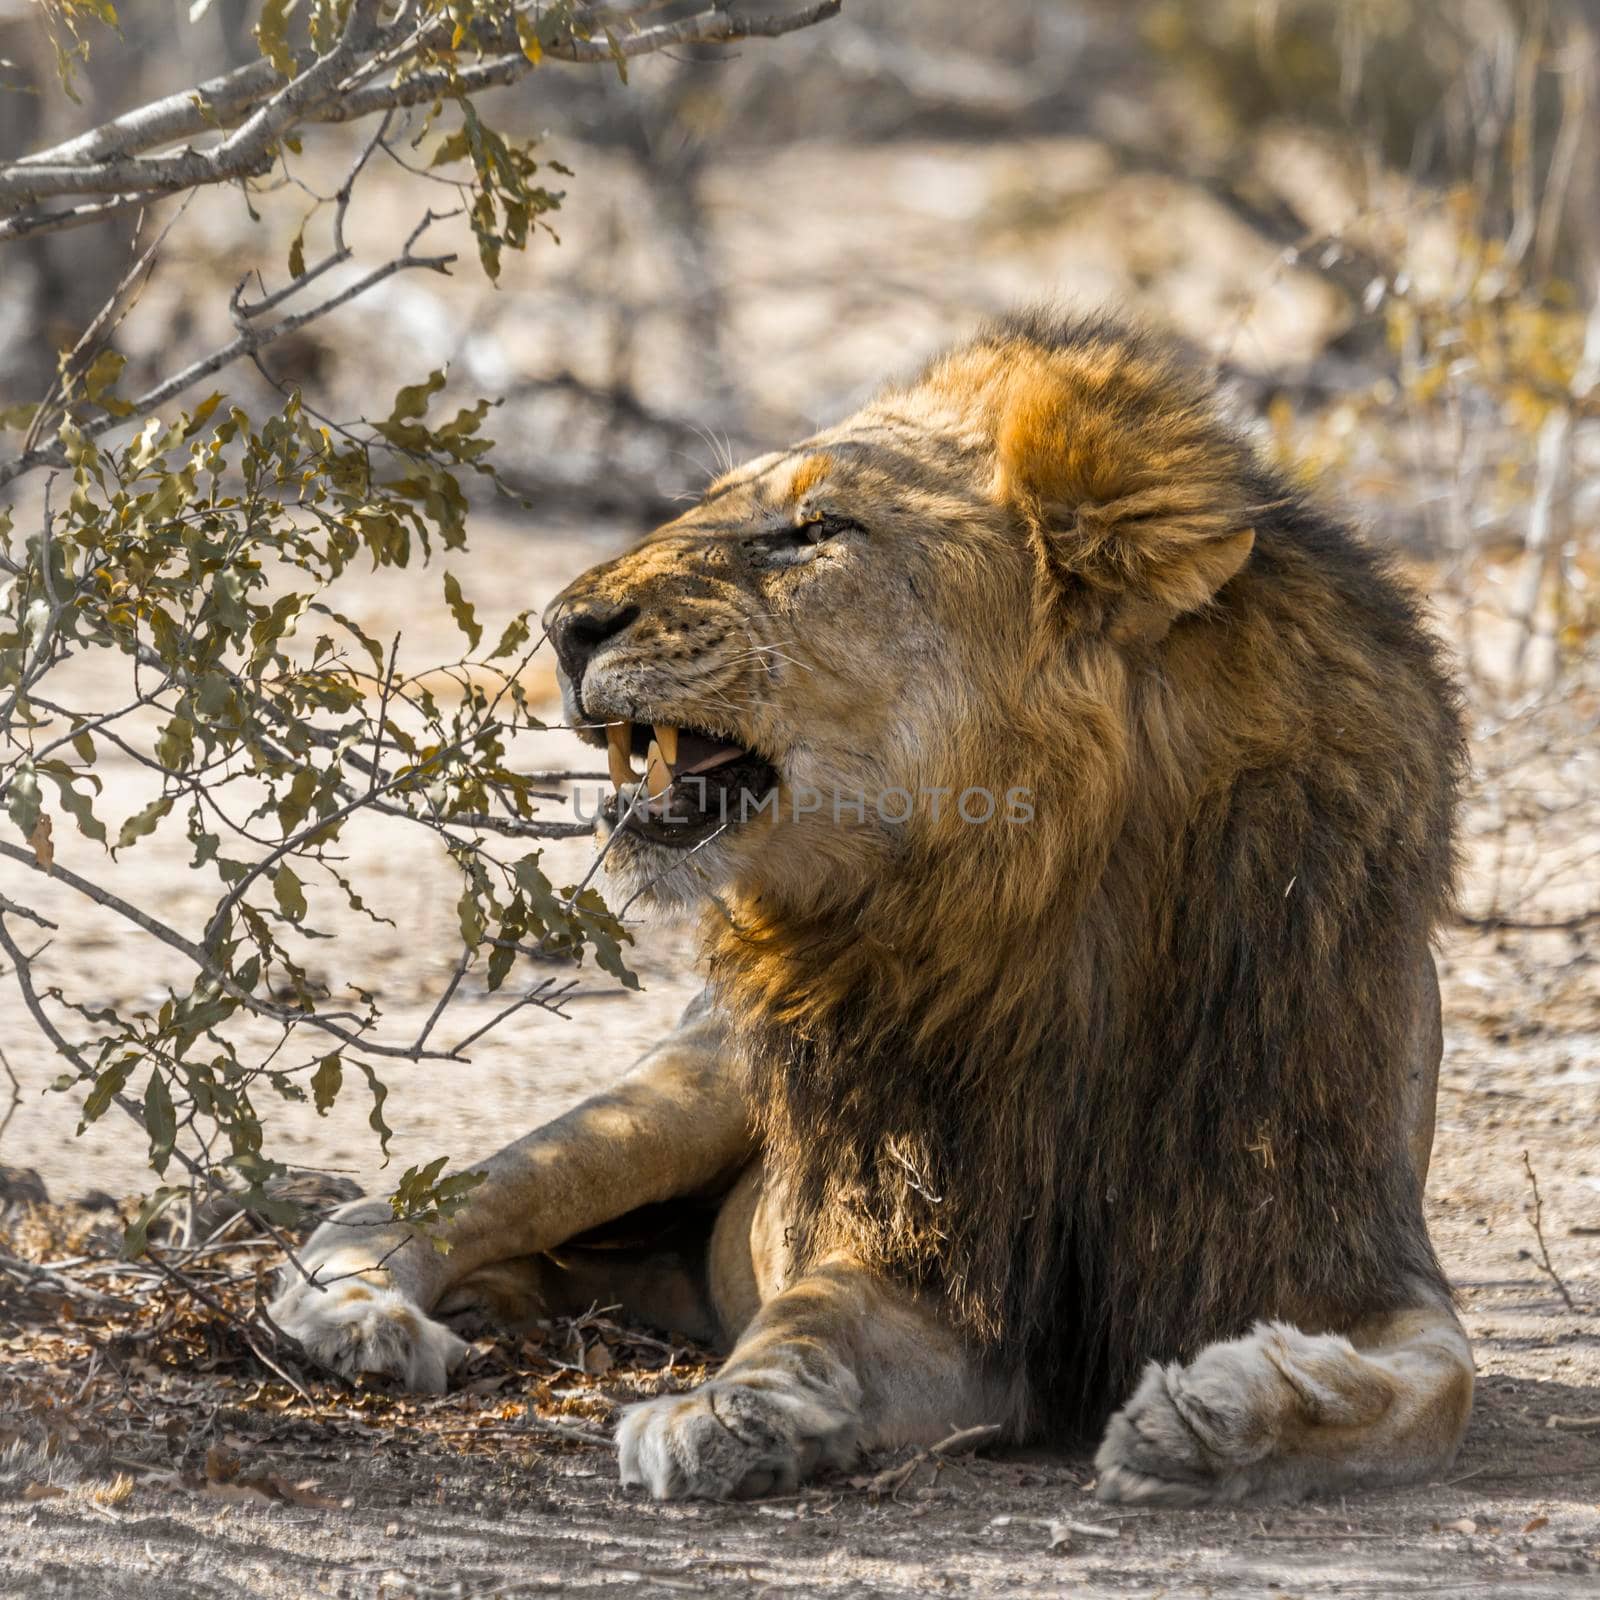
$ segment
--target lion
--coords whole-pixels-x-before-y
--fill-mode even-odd
[[[1260,461],[1182,360],[1138,330],[1036,311],[995,323],[828,431],[719,477],[691,510],[572,583],[546,614],[571,723],[608,754],[616,787],[599,826],[620,895],[700,909],[709,985],[677,1030],[613,1087],[494,1155],[439,1252],[366,1202],[322,1225],[271,1310],[324,1363],[442,1390],[464,1346],[441,1318],[471,1303],[511,1320],[618,1302],[633,1318],[720,1342],[726,1363],[700,1388],[631,1406],[617,1429],[622,1480],[660,1498],[762,1496],[880,1448],[923,1445],[985,1423],[1004,1441],[1098,1442],[1096,1492],[1104,1501],[1177,1505],[1289,1500],[1420,1479],[1450,1463],[1470,1414],[1475,1368],[1422,1215],[1443,1035],[1430,936],[1450,906],[1464,741],[1456,691],[1416,604],[1381,558]]]

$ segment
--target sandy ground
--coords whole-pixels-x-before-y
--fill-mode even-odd
[[[151,1416],[152,1460],[193,1463],[216,1441],[247,1439],[256,1460],[328,1497],[326,1507],[196,1495],[141,1472],[123,1501],[20,1497],[29,1472],[0,1460],[0,1594],[140,1597],[194,1596],[627,1594],[808,1595],[1595,1595],[1600,1591],[1600,1081],[1600,987],[1594,958],[1576,936],[1454,932],[1442,952],[1447,1042],[1428,1212],[1476,1343],[1481,1376],[1476,1416],[1461,1457],[1443,1483],[1289,1511],[1114,1514],[1092,1502],[1086,1459],[1029,1454],[923,1469],[897,1498],[835,1480],[788,1499],[744,1507],[656,1507],[618,1489],[608,1449],[503,1432],[473,1439],[494,1406],[528,1397],[527,1375],[446,1402],[462,1436],[413,1428],[398,1414],[275,1419],[252,1384],[221,1385],[208,1405],[179,1397],[155,1366],[129,1392]],[[324,1119],[296,1105],[272,1106],[274,1148],[295,1163],[344,1171],[371,1185],[437,1153],[470,1160],[622,1071],[696,990],[689,934],[670,927],[638,929],[639,996],[589,974],[569,1021],[521,1017],[474,1052],[471,1069],[405,1068],[390,1074],[396,1162],[382,1172],[359,1084]],[[398,926],[341,925],[338,968],[377,987],[396,1037],[424,1017],[452,957],[454,891],[449,866],[377,829],[351,838],[351,871]],[[8,986],[0,992],[0,1038],[21,1090],[0,1139],[0,1164],[37,1168],[58,1200],[100,1187],[121,1195],[143,1186],[138,1138],[115,1114],[74,1139],[75,1104],[42,1089],[56,1071]],[[69,894],[5,864],[0,887],[63,923],[40,968],[84,1000],[158,998],[179,974],[160,950],[73,906]],[[470,557],[451,562],[491,629],[516,606],[540,602],[623,533],[555,534],[483,521]],[[127,854],[111,882],[123,893],[154,898],[180,923],[203,912],[176,829]],[[587,1414],[603,1420],[612,1401],[677,1379],[636,1365],[624,1344],[617,1368],[592,1383]],[[388,576],[361,588],[362,619],[380,632],[407,619],[404,586]],[[1544,1239],[1574,1309],[1538,1259],[1523,1151],[1541,1183]],[[590,761],[561,733],[522,757],[539,766]],[[470,1032],[498,1001],[467,993],[457,1027]],[[60,860],[87,870],[95,862],[83,840],[62,837]],[[551,853],[575,877],[589,853],[581,842]],[[109,793],[133,795],[135,779],[107,763]],[[420,660],[453,647],[425,633],[412,639]]]

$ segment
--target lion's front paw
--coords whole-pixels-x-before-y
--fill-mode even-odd
[[[439,1393],[446,1389],[449,1375],[462,1360],[467,1343],[393,1289],[353,1279],[318,1289],[301,1281],[290,1287],[269,1310],[282,1330],[298,1338],[313,1358],[350,1379],[367,1373],[397,1377],[412,1391]]]
[[[644,1487],[657,1499],[702,1498],[714,1499],[749,1498],[789,1490],[818,1466],[846,1466],[855,1458],[857,1425],[853,1406],[789,1376],[764,1375],[759,1385],[732,1378],[714,1380],[686,1395],[670,1396],[629,1407],[618,1428],[618,1444],[623,1485]]]
[[[1097,1455],[1097,1496],[1104,1501],[1177,1506],[1302,1498],[1314,1482],[1312,1434],[1329,1427],[1351,1428],[1373,1423],[1389,1405],[1389,1393],[1343,1337],[1309,1335],[1281,1324],[1260,1324],[1250,1335],[1207,1348],[1190,1364],[1150,1365],[1132,1398],[1112,1419]]]

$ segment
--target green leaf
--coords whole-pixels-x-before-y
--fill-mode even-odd
[[[176,1113],[168,1086],[160,1067],[154,1067],[148,1082],[144,1099],[144,1112],[146,1127],[149,1136],[151,1164],[159,1176],[164,1174],[174,1150],[176,1135]]]
[[[300,769],[291,783],[287,794],[276,803],[279,822],[284,838],[288,838],[301,824],[309,813],[311,802],[317,786],[319,774],[315,768],[308,765]]]
[[[38,824],[41,804],[41,795],[37,775],[31,761],[24,758],[13,772],[6,789],[7,809],[12,821],[25,839],[31,839]]]
[[[244,606],[245,587],[243,577],[232,567],[226,567],[216,573],[212,589],[212,607],[217,618],[230,633],[241,634],[249,624],[249,616]]]
[[[278,1226],[294,1228],[305,1224],[307,1207],[287,1196],[272,1194],[263,1186],[263,1182],[282,1173],[283,1169],[276,1163],[266,1163],[261,1178],[248,1183],[246,1188],[239,1193],[238,1200],[241,1208]]]
[[[183,435],[186,439],[192,437],[201,430],[220,404],[223,396],[220,392],[215,391],[200,403],[188,417],[183,429]]]
[[[491,951],[487,966],[486,987],[491,994],[499,989],[508,975],[515,960],[516,951],[510,944],[502,943],[496,945]],[[509,938],[503,924],[502,935]]]
[[[175,1201],[189,1192],[187,1185],[162,1185],[144,1201],[135,1219],[125,1230],[122,1248],[125,1259],[135,1259],[147,1249],[147,1235],[150,1225]]]
[[[402,387],[396,395],[389,421],[398,422],[419,418],[424,415],[431,397],[443,389],[446,379],[443,369],[435,369],[424,383]]]
[[[280,910],[291,922],[298,923],[306,916],[307,906],[301,881],[286,862],[277,868],[273,875],[274,895]]]
[[[461,1206],[469,1192],[478,1186],[488,1175],[482,1171],[468,1171],[445,1178],[441,1177],[448,1158],[441,1156],[421,1168],[409,1167],[390,1197],[391,1208],[396,1219],[426,1225],[446,1218]],[[446,1242],[435,1240],[436,1248],[447,1249]]]
[[[484,630],[475,618],[474,607],[464,599],[458,580],[447,571],[444,575],[444,590],[446,602],[458,627],[468,639],[470,651],[477,651]]]
[[[63,764],[51,761],[43,769],[56,785],[61,805],[74,817],[79,831],[86,837],[103,845],[108,841],[105,827],[94,814],[89,795],[76,791],[74,781],[81,776],[98,791],[100,787],[99,779],[92,774],[77,774]]]
[[[171,772],[182,772],[192,763],[194,727],[189,720],[181,716],[174,716],[165,725],[155,742],[154,751],[157,759],[164,768]]]
[[[252,665],[258,665],[266,660],[273,646],[284,637],[292,636],[300,618],[306,609],[309,597],[301,594],[287,593],[279,597],[265,614],[258,617],[249,630],[253,646]]]
[[[92,1089],[86,1097],[79,1126],[79,1132],[102,1116],[126,1085],[133,1068],[142,1058],[138,1055],[130,1052],[98,1072]]]
[[[373,1105],[369,1117],[369,1125],[379,1134],[381,1150],[387,1162],[389,1153],[389,1142],[394,1132],[383,1119],[382,1108],[388,1094],[387,1086],[382,1083],[371,1066],[365,1062],[357,1062],[366,1078],[373,1096]]]
[[[425,1205],[430,1192],[442,1173],[448,1158],[442,1155],[422,1168],[414,1166],[408,1168],[400,1180],[390,1198],[392,1208],[397,1218],[403,1217]]]
[[[311,1084],[315,1107],[319,1115],[325,1115],[334,1104],[342,1083],[342,1063],[339,1054],[335,1053],[323,1058],[312,1077]]]
[[[140,839],[154,832],[161,819],[172,809],[173,797],[163,796],[149,804],[124,822],[119,834],[115,850],[125,849]]]
[[[436,167],[464,159],[469,153],[468,137],[465,129],[460,129],[445,137],[438,146],[430,163],[430,167]]]
[[[191,871],[217,859],[221,840],[218,835],[206,831],[196,815],[190,822],[189,837],[195,848],[195,854],[190,864]]]
[[[485,929],[484,911],[475,886],[469,882],[463,889],[457,905],[459,927],[462,939],[467,948],[476,950],[482,941]]]
[[[518,652],[531,636],[529,613],[525,610],[512,619],[503,632],[495,648],[486,659],[491,661]]]
[[[87,398],[115,416],[123,417],[131,414],[134,408],[131,404],[115,396],[112,392],[126,364],[126,358],[115,350],[107,349],[101,352],[82,376]]]
[[[583,930],[602,969],[618,979],[627,989],[640,990],[639,977],[627,966],[622,949],[622,942],[632,943],[632,936],[606,907],[598,891],[591,888],[582,893],[576,901]]]

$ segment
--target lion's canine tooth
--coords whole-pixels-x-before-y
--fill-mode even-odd
[[[627,722],[607,724],[608,762],[610,775],[614,788],[619,791],[638,776],[631,764],[632,723]]]
[[[647,761],[646,784],[648,794],[653,799],[659,798],[671,786],[672,774],[657,742],[652,740],[649,746]]]
[[[654,724],[653,731],[663,759],[669,768],[675,768],[678,760],[678,740],[679,730],[675,727],[664,727],[659,724]]]

